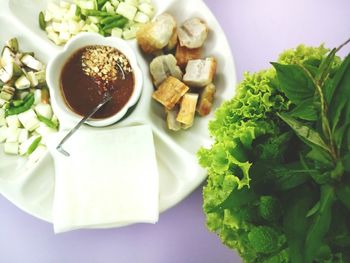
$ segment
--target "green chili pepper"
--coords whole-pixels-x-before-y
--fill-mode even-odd
[[[56,129],[58,128],[58,125],[54,122],[47,118],[41,115],[37,114],[37,116],[38,120],[42,122],[47,126],[51,128]]]
[[[110,16],[111,14],[107,12],[95,10],[83,10],[81,11],[84,16],[98,16],[103,17]]]
[[[21,106],[24,102],[23,100],[14,100],[13,102],[12,100],[12,105],[15,107]]]
[[[122,16],[120,15],[111,15],[113,16],[109,16],[102,19],[100,23],[106,25],[122,18]]]
[[[127,19],[123,17],[119,19],[118,20],[113,22],[109,24],[104,26],[103,29],[104,30],[110,29],[113,28],[122,28],[127,24],[128,20],[129,19]]]
[[[45,17],[44,19],[44,14],[45,13],[41,12],[39,14],[39,25],[42,30],[45,30],[46,26]]]
[[[29,147],[27,151],[28,156],[29,155],[34,152],[34,151],[39,145],[41,141],[42,137],[40,135],[39,137],[35,139],[31,145]]]
[[[6,110],[6,116],[15,115],[19,114],[26,111],[30,109],[34,103],[34,95],[33,93],[29,93],[25,98],[23,104],[17,107],[11,107],[7,109]],[[31,94],[33,95],[30,95]]]

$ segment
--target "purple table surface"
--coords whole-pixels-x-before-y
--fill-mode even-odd
[[[204,216],[201,209],[202,201],[200,188],[179,205],[161,215],[159,223],[155,225],[135,225],[119,229],[105,230],[83,230],[57,235],[53,234],[52,226],[28,215],[21,211],[2,197],[0,199],[1,222],[0,227],[0,262],[9,263],[69,263],[73,262],[96,263],[123,262],[164,263],[236,263],[241,261],[235,253],[223,246],[215,234],[210,233],[206,230]],[[282,50],[293,47],[300,43],[311,45],[318,45],[323,42],[330,47],[337,46],[350,36],[349,20],[350,16],[350,0],[284,0],[247,0],[243,1],[235,0],[205,0],[219,20],[227,35],[235,58],[238,79],[240,80],[244,71],[256,71],[269,66],[268,62],[273,61]],[[343,54],[349,51],[348,47]]]

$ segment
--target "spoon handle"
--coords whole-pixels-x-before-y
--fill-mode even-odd
[[[104,97],[103,101],[98,104],[91,112],[91,113],[80,120],[79,123],[77,123],[75,127],[70,130],[65,137],[64,137],[56,148],[59,152],[68,157],[71,155],[66,151],[63,148],[63,144],[79,129],[82,124],[83,124],[92,116],[104,105],[113,97],[110,95],[108,95]]]

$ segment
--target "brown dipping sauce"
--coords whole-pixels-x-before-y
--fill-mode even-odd
[[[87,46],[76,51],[68,60],[64,66],[61,73],[60,84],[62,93],[66,103],[73,111],[82,116],[86,116],[101,102],[106,91],[107,91],[112,95],[112,99],[108,102],[97,112],[92,117],[96,119],[100,119],[110,117],[120,111],[126,104],[129,100],[134,90],[134,75],[130,66],[129,62],[124,55],[114,48],[102,46]],[[102,48],[107,48],[111,51],[119,53],[124,59],[119,65],[127,71],[124,70],[125,80],[119,67],[115,67],[118,73],[117,72],[116,78],[106,80],[99,77],[100,76],[99,71],[93,71],[94,76],[88,75],[86,69],[83,65],[86,66],[84,58],[86,53],[89,49],[95,51],[99,58],[103,58],[111,60],[111,54],[101,52]],[[94,67],[93,63],[88,65]],[[114,60],[119,61],[115,57]],[[102,72],[106,73],[106,69]]]

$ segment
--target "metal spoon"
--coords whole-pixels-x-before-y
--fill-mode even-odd
[[[82,124],[83,124],[92,116],[104,105],[109,101],[110,101],[112,97],[110,93],[108,92],[107,91],[104,95],[102,102],[101,102],[92,110],[90,114],[89,114],[83,118],[81,120],[76,126],[69,131],[65,137],[64,137],[56,148],[59,152],[68,157],[71,155],[66,151],[63,148],[63,144],[79,129]]]

